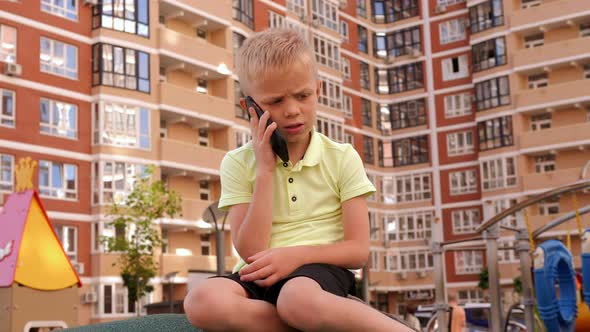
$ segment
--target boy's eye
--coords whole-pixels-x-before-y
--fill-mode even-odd
[[[271,105],[278,104],[283,100],[281,99],[277,99],[270,102]]]
[[[297,96],[299,100],[300,99],[304,99],[308,97],[309,97],[310,94],[302,94]]]

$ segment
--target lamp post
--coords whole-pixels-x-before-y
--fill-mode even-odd
[[[224,232],[227,213],[218,209],[218,201],[216,201],[211,204],[208,207],[203,213],[202,219],[207,222],[211,223],[214,225],[216,244],[216,251],[217,273],[219,275],[225,274],[225,265],[224,258],[225,260],[224,248]],[[219,218],[223,218],[221,228],[218,222]]]
[[[173,313],[174,312],[173,293],[173,281],[172,279],[180,272],[178,271],[174,271],[166,274],[165,277],[168,281],[169,285],[169,313]]]

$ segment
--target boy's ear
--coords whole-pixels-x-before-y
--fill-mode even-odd
[[[322,85],[322,81],[318,79],[317,82],[317,84],[316,95],[319,100],[320,97],[321,89]]]

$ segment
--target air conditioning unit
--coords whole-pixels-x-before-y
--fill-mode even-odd
[[[314,18],[311,23],[312,27],[316,28],[320,26],[321,22],[322,21],[318,18]]]
[[[90,6],[95,6],[99,4],[99,0],[84,0],[84,4]]]
[[[347,7],[348,3],[348,1],[346,0],[339,0],[339,9],[341,9],[341,10]]]
[[[399,280],[403,280],[407,279],[407,272],[403,271],[402,272],[398,272],[397,275],[397,276]]]
[[[426,271],[418,271],[417,274],[418,278],[425,278],[426,276]]]
[[[422,55],[421,51],[418,49],[416,49],[412,48],[412,49],[409,53],[410,56],[414,58],[416,58]]]
[[[390,54],[392,55],[387,55],[384,59],[384,63],[389,64],[393,63],[394,62],[396,57],[395,56],[395,55]]]
[[[85,268],[84,263],[79,262],[75,262],[74,264],[73,262],[73,266],[76,271],[79,275],[82,274],[84,274]]]
[[[82,301],[84,303],[95,303],[98,301],[98,297],[96,292],[88,292],[83,294]]]
[[[439,14],[442,13],[446,12],[447,8],[445,5],[437,5],[435,8],[435,13]]]
[[[21,76],[22,74],[22,66],[18,64],[14,63],[5,63],[4,70],[4,74],[10,76]]]

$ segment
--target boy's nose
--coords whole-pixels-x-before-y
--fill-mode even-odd
[[[285,113],[285,117],[292,117],[297,115],[300,113],[300,109],[298,104],[295,101],[291,100],[289,101],[288,101],[286,105],[284,115]]]

